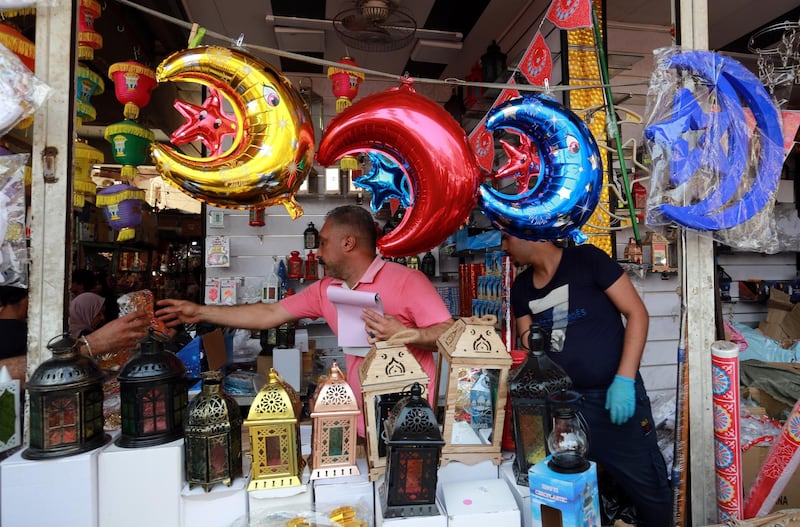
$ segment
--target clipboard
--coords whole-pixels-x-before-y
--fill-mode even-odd
[[[353,290],[337,286],[329,286],[327,290],[328,297],[335,306],[337,311],[338,331],[338,344],[344,348],[369,348],[368,335],[365,328],[365,324],[361,317],[364,308],[371,309],[383,315],[382,303],[378,293]]]

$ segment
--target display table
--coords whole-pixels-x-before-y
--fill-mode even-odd
[[[98,463],[99,485],[99,511],[100,527],[140,527],[144,525],[153,525],[176,526],[181,525],[181,492],[184,486],[184,446],[182,438],[166,444],[140,448],[122,448],[112,444],[100,450]]]
[[[98,459],[101,449],[97,449],[77,455],[44,460],[29,460],[22,458],[22,449],[0,463],[0,523],[5,527],[23,527],[56,525],[60,527],[98,527]]]

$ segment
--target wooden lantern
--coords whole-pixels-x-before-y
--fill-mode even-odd
[[[304,468],[304,462],[300,452],[300,448],[298,416],[303,405],[295,389],[284,380],[274,369],[270,369],[269,380],[256,395],[244,424],[248,428],[251,456],[251,480],[248,486],[249,491],[297,486],[301,485],[301,474]]]
[[[501,449],[502,431],[505,419],[505,410],[508,387],[508,375],[512,359],[495,328],[496,317],[489,315],[480,318],[474,317],[461,318],[439,337],[437,345],[441,358],[439,375],[447,379],[447,387],[443,436],[446,443],[442,451],[441,465],[455,460],[472,465],[490,458],[497,465],[502,461]]]
[[[343,373],[335,362],[333,362],[328,377],[319,384],[313,399],[311,408],[312,432],[311,479],[360,475],[356,462],[357,456],[357,421],[359,410],[355,396]]]
[[[670,272],[676,269],[674,245],[668,238],[661,234],[650,230],[645,237],[642,248],[643,252],[643,263],[650,265],[650,271],[657,272]]]
[[[385,472],[387,459],[386,445],[382,438],[385,420],[393,407],[402,397],[409,395],[408,389],[416,382],[427,389],[430,379],[414,356],[402,341],[395,336],[388,341],[379,341],[374,344],[359,368],[359,377],[361,385],[366,437],[366,447],[370,481],[375,481]]]

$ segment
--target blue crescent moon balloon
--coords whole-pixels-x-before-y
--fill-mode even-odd
[[[579,230],[592,214],[599,200],[603,174],[599,149],[589,129],[580,118],[564,106],[549,97],[537,94],[511,99],[491,110],[487,116],[486,127],[491,133],[501,128],[511,130],[530,139],[531,154],[538,154],[541,164],[539,175],[532,187],[515,195],[505,194],[485,183],[480,184],[478,202],[484,214],[500,230],[519,238],[537,241],[567,239],[580,243],[588,238]]]
[[[646,126],[644,134],[653,158],[653,183],[662,181],[663,188],[652,189],[661,192],[663,201],[648,212],[648,218],[656,218],[659,214],[671,222],[701,231],[720,231],[744,223],[769,204],[777,187],[783,162],[783,141],[780,114],[760,81],[748,70],[735,60],[707,51],[689,50],[671,54],[657,67],[671,69],[697,77],[714,102],[706,111],[697,99],[706,93],[700,89],[679,88],[672,99],[672,105],[665,120]],[[748,133],[742,103],[746,103],[754,115],[756,126],[753,136]],[[662,157],[669,158],[669,163],[654,161]],[[668,169],[668,176],[658,173]],[[665,86],[668,94],[673,87]]]

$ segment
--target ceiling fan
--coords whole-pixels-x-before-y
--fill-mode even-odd
[[[399,50],[411,44],[415,38],[459,42],[463,40],[463,35],[459,32],[441,31],[418,28],[416,21],[411,13],[400,6],[400,0],[354,0],[353,7],[342,10],[331,19],[316,19],[267,15],[266,20],[274,25],[308,29],[334,30],[337,36],[349,47],[369,52],[383,52]]]

